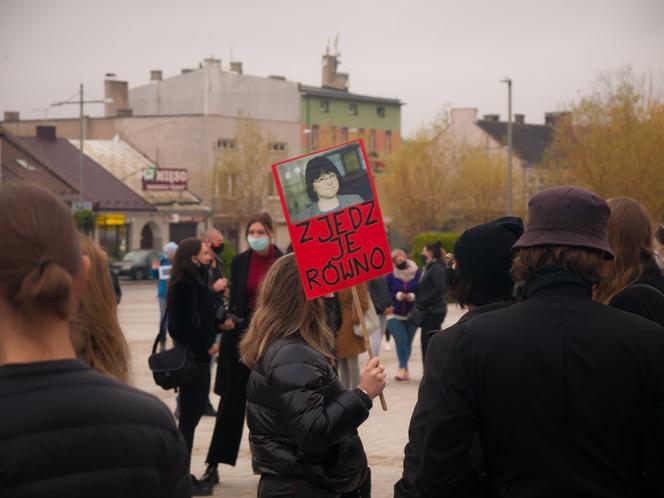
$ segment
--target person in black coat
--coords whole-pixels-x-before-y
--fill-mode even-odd
[[[331,498],[363,488],[353,496],[370,497],[367,487],[368,466],[361,441],[357,433],[358,426],[368,417],[373,400],[385,387],[385,373],[377,358],[370,360],[362,373],[359,386],[345,390],[334,370],[333,333],[327,323],[322,299],[307,300],[301,283],[295,255],[288,255],[277,261],[267,274],[250,327],[240,344],[241,359],[251,370],[247,388],[247,419],[254,472],[261,475],[258,492],[258,498],[279,497],[318,497]]]
[[[247,224],[245,234],[250,248],[234,257],[231,263],[230,297],[227,316],[221,340],[219,362],[216,375],[215,392],[221,397],[218,408],[215,425],[206,460],[207,468],[200,481],[213,485],[219,482],[218,463],[232,465],[236,464],[244,423],[246,400],[246,384],[249,374],[249,369],[239,361],[239,342],[250,321],[255,308],[258,291],[261,282],[270,267],[283,253],[272,242],[272,221],[267,213],[260,213],[251,218]]]
[[[404,450],[404,459],[402,477],[394,486],[395,498],[417,498],[421,496],[419,469],[426,432],[430,405],[441,385],[443,368],[450,348],[463,324],[480,315],[511,306],[514,301],[512,297],[513,284],[510,272],[512,260],[511,248],[523,232],[523,224],[520,218],[505,217],[466,230],[457,241],[454,248],[454,259],[447,278],[451,296],[456,299],[460,306],[469,310],[452,326],[431,336],[424,368],[424,375],[419,387],[418,399],[410,421],[408,442]],[[486,473],[480,445],[476,438],[473,446],[472,457],[474,471],[480,478]]]
[[[615,260],[607,269],[606,277],[595,290],[595,298],[612,306],[644,317],[664,326],[664,276],[656,261],[653,246],[653,237],[652,226],[649,215],[638,201],[624,196],[607,200],[611,213],[608,225],[609,242],[615,254]]]
[[[0,186],[0,233],[4,234],[0,248],[0,495],[4,498],[92,498],[183,498],[191,496],[186,446],[166,406],[155,397],[92,370],[75,357],[69,324],[78,309],[80,293],[84,291],[90,267],[90,259],[82,254],[76,229],[69,207],[44,189],[25,183]]]
[[[206,245],[196,238],[187,238],[180,243],[175,255],[167,296],[168,332],[176,344],[183,346],[194,354],[197,377],[191,382],[179,387],[180,394],[179,403],[180,411],[179,428],[186,442],[190,455],[192,450],[195,430],[207,404],[210,385],[210,358],[217,353],[213,300],[208,287],[208,267],[212,257]],[[192,486],[194,494],[199,495],[211,494],[212,490],[210,486],[195,479],[192,474]]]
[[[420,469],[423,496],[480,496],[481,486],[471,464],[471,447],[478,432],[483,450],[489,486],[494,495],[521,497],[600,496],[609,498],[639,495],[642,474],[647,471],[649,444],[660,457],[664,443],[664,362],[664,328],[645,319],[592,301],[592,286],[599,281],[603,259],[614,257],[605,235],[609,209],[605,202],[593,193],[573,187],[552,187],[539,193],[529,201],[529,224],[518,242],[511,275],[519,284],[523,301],[508,308],[479,316],[461,325],[443,370],[441,385],[432,403]]]
[[[447,310],[446,287],[446,266],[444,262],[444,253],[441,242],[437,242],[425,245],[422,251],[422,256],[425,266],[418,287],[414,309],[411,314],[411,318],[415,324],[421,328],[420,335],[423,361],[426,356],[427,347],[430,336],[429,332],[439,330],[445,317]]]

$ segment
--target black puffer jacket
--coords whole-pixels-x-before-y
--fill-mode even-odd
[[[167,407],[153,396],[115,381],[91,370],[80,361],[74,359],[0,366],[0,498],[182,498],[190,496],[190,484],[187,449]]]
[[[419,310],[431,313],[441,313],[445,312],[447,308],[446,299],[446,267],[444,262],[436,259],[427,264],[424,270],[418,286],[418,291],[416,295],[415,305]]]
[[[173,288],[169,290],[168,313],[168,325],[169,333],[176,343],[184,346],[191,351],[199,358],[204,358],[208,356],[207,352],[216,340],[213,298],[207,286],[207,270],[201,269],[199,274],[186,274],[178,281],[173,283]]]
[[[366,473],[366,457],[356,430],[367,417],[372,404],[370,399],[359,389],[345,390],[332,367],[321,354],[310,347],[298,336],[276,339],[267,349],[260,362],[253,367],[247,386],[247,421],[250,432],[249,438],[253,460],[253,469],[257,474],[286,476],[304,478],[339,493],[358,488]]]

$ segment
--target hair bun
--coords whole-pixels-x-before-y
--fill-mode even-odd
[[[20,313],[28,315],[40,315],[46,313],[54,314],[63,319],[68,319],[73,311],[74,302],[73,281],[72,275],[54,261],[46,260],[35,267],[22,279],[20,287],[13,300]]]

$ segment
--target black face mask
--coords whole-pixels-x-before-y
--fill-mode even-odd
[[[446,280],[447,286],[448,288],[452,287],[455,281],[456,275],[456,270],[450,266],[449,265],[446,269]]]
[[[396,265],[395,265],[397,269],[402,270],[403,270],[407,269],[408,265],[407,261],[404,261],[400,263]]]
[[[222,253],[224,248],[224,243],[222,243],[218,245],[212,245],[211,247],[214,253],[218,255],[219,257]]]

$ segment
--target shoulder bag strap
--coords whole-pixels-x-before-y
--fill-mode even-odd
[[[658,295],[664,299],[664,293],[655,287],[651,285],[642,283],[639,283],[629,286],[629,288],[646,288],[651,290],[658,294]]]
[[[160,324],[159,330],[156,338],[155,339],[152,349],[152,354],[155,354],[158,346],[162,331],[163,331],[165,326],[168,314],[169,309],[169,305],[168,300],[166,306],[166,307],[162,318]]]

